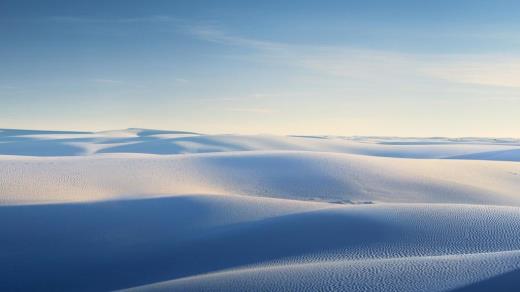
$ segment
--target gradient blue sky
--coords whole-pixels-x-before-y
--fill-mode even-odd
[[[520,1],[303,1],[60,1],[0,0],[0,128],[100,130],[134,127],[186,130],[214,133],[334,134],[341,135],[457,136],[497,136],[520,137]]]

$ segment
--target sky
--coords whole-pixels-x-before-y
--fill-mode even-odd
[[[0,128],[79,130],[105,130],[131,127],[197,131],[202,133],[368,135],[397,136],[448,136],[520,137],[520,1],[439,0],[433,1],[374,1],[324,1],[224,0],[82,1],[0,0]]]

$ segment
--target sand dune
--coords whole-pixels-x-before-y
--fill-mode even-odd
[[[15,130],[0,130],[0,222],[2,233],[0,240],[0,290],[93,291],[123,289],[181,291],[221,291],[225,290],[288,291],[344,290],[353,291],[426,291],[507,289],[519,285],[520,257],[520,163],[520,142],[514,139],[438,138],[425,139],[370,137],[204,135],[190,132],[130,129],[94,133]]]
[[[519,267],[520,253],[519,251],[485,254],[472,254],[426,257],[398,258],[349,261],[330,261],[314,263],[302,263],[290,265],[270,266],[206,274],[199,276],[185,278],[132,288],[124,291],[184,291],[188,290],[207,291],[215,290],[220,291],[249,291],[253,290],[274,291],[312,291],[316,290],[337,291],[435,291],[464,290],[466,286],[469,291],[490,291],[494,289],[510,289],[515,283],[503,285],[504,281],[494,282],[490,280],[479,282],[496,274],[503,274],[508,275],[508,279],[519,276],[520,272],[512,270]],[[488,290],[478,290],[485,286]]]
[[[194,194],[227,194],[311,200],[341,203],[452,203],[465,204],[520,205],[520,164],[512,162],[468,161],[388,158],[346,154],[293,151],[248,151],[244,152],[224,152],[194,155],[146,156],[132,154],[116,155],[97,155],[84,157],[34,158],[5,156],[1,159],[0,180],[1,203],[5,204],[81,202],[133,197]]]
[[[206,135],[181,131],[166,131],[143,129],[133,129],[114,131],[107,131],[95,133],[78,132],[40,131],[0,129],[0,155],[47,156],[82,156],[103,153],[177,154],[246,151],[304,151],[346,153],[373,156],[408,158],[454,158],[465,155],[472,155],[470,159],[496,160],[486,154],[505,152],[498,160],[519,161],[520,140],[512,139],[464,138],[457,139],[439,138],[411,139],[379,137],[340,137],[318,136],[284,136],[262,135]]]

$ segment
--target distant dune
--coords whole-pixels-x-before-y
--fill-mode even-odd
[[[96,291],[121,289],[179,291],[307,291],[330,290],[363,291],[468,291],[509,290],[520,285],[520,141],[515,139],[471,138],[413,138],[242,135],[207,135],[190,132],[138,129],[98,132],[73,132],[0,129],[0,259],[0,290]]]

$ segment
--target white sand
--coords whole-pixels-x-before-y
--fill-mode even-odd
[[[95,133],[70,133],[0,130],[0,260],[0,290],[108,290],[129,288],[174,291],[218,291],[227,290],[288,291],[344,290],[353,291],[442,291],[459,288],[472,290],[505,289],[520,283],[520,141],[512,139],[410,139],[371,137],[282,137],[278,136],[202,135],[193,133],[132,129]]]

